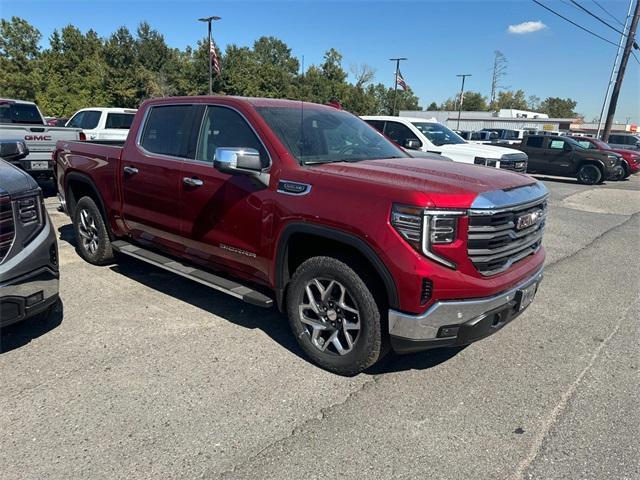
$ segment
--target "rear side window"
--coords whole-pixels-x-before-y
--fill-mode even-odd
[[[384,128],[384,121],[376,120],[365,120],[368,124],[380,132],[383,132]]]
[[[0,123],[26,124],[39,125],[43,125],[43,121],[36,106],[31,104],[5,103],[0,103]]]
[[[202,110],[192,105],[168,105],[151,107],[146,120],[140,141],[140,145],[149,152],[159,154],[177,157],[194,158],[190,146],[192,142],[193,133],[197,128]]]
[[[134,116],[134,114],[118,113],[108,113],[107,115],[105,127],[107,129],[130,129]]]
[[[527,140],[527,146],[535,148],[542,148],[543,144],[543,138],[541,137],[529,137]]]
[[[560,150],[564,149],[565,143],[563,140],[551,140],[549,148],[552,149]]]
[[[421,147],[423,143],[419,141],[414,133],[406,126],[398,122],[388,121],[387,120],[384,133],[391,139],[399,145],[401,146],[405,146],[408,139],[417,140],[420,144]]]
[[[81,111],[76,114],[69,122],[67,126],[73,128],[78,128],[90,130],[91,129],[95,129],[98,125],[101,116],[101,112],[97,111]]]

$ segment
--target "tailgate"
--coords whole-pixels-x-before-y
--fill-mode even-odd
[[[42,157],[44,153],[51,153],[55,148],[56,142],[60,140],[78,140],[80,129],[46,126],[32,125],[2,125],[0,128],[0,138],[7,139],[24,139],[30,151],[29,159],[32,155],[35,157]]]

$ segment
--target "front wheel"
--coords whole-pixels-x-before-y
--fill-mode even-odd
[[[74,213],[73,225],[75,230],[77,243],[76,250],[81,257],[88,262],[95,265],[104,265],[113,261],[113,253],[109,236],[104,220],[100,211],[93,199],[89,197],[82,197],[77,204]]]
[[[581,184],[590,185],[594,185],[598,183],[602,180],[602,173],[598,167],[592,164],[587,164],[581,166],[577,173],[577,179]]]
[[[332,257],[314,257],[307,260],[298,267],[292,279],[287,297],[287,311],[292,330],[300,346],[313,361],[323,368],[341,375],[354,375],[374,364],[383,354],[380,310],[372,294],[363,281],[353,269],[344,263]]]

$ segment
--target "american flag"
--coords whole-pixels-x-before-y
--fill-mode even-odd
[[[399,86],[404,90],[402,91],[407,91],[408,89],[408,87],[404,79],[401,74],[400,70],[398,69],[396,73],[396,81]]]
[[[210,44],[210,60],[215,74],[219,76],[221,73],[220,65],[218,57],[216,51],[215,45],[213,41],[211,41]]]

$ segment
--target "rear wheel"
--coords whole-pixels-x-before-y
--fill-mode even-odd
[[[76,249],[79,255],[86,261],[95,265],[104,265],[112,262],[114,257],[109,236],[103,219],[99,209],[92,198],[85,196],[80,199],[77,204],[74,213],[74,219],[73,223],[76,235],[77,244]]]
[[[370,290],[352,268],[337,259],[329,257],[314,257],[305,261],[296,271],[291,282],[287,297],[287,308],[290,325],[299,345],[314,362],[323,368],[342,375],[354,375],[374,364],[383,354],[383,348],[380,313],[378,306]]]
[[[603,178],[602,172],[596,165],[590,164],[586,164],[581,166],[577,173],[577,180],[581,183],[587,185],[593,185],[599,183]]]

